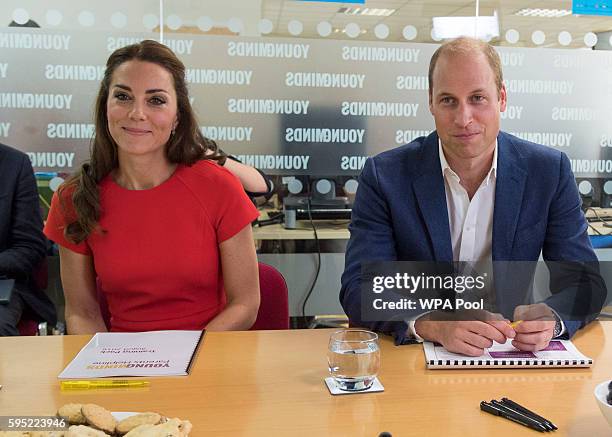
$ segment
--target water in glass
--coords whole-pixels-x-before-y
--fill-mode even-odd
[[[329,340],[328,359],[329,371],[336,384],[341,390],[356,391],[368,389],[372,384],[378,373],[380,366],[380,354],[377,335],[373,332],[362,330],[349,329],[333,333]]]

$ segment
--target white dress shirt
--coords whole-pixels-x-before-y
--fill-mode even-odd
[[[460,183],[460,177],[452,170],[447,161],[439,139],[439,156],[442,174],[444,179],[448,216],[453,256],[453,261],[470,262],[479,262],[492,263],[492,236],[498,150],[498,146],[496,141],[492,163],[491,167],[471,200],[466,190]],[[408,335],[420,341],[424,341],[416,332],[414,327],[416,320],[408,320]],[[488,302],[492,303],[489,295]]]
[[[471,262],[480,265],[484,264],[485,271],[492,271],[492,236],[498,152],[498,145],[496,141],[491,168],[470,201],[467,191],[460,184],[460,178],[449,166],[442,147],[441,141],[439,139],[439,157],[444,180],[451,241],[454,261]],[[423,341],[414,328],[416,320],[408,320],[408,333],[410,337]],[[494,307],[495,296],[490,295],[484,300]],[[561,323],[562,335],[565,331],[565,326],[556,312],[551,309]]]
[[[444,178],[448,216],[454,261],[471,261],[490,260],[492,256],[492,235],[498,149],[496,141],[492,165],[484,179],[471,200],[466,190],[460,183],[460,178],[449,166],[444,154],[441,143],[439,141],[439,154],[442,173]]]

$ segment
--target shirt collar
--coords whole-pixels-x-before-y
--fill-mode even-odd
[[[438,143],[439,155],[442,173],[444,177],[451,177],[459,183],[460,179],[459,176],[455,173],[449,165],[444,154],[440,138],[438,138]],[[485,185],[488,185],[490,181],[495,179],[496,175],[497,168],[498,150],[497,138],[495,142],[494,154],[491,167],[484,181]]]

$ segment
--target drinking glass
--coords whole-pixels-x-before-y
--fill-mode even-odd
[[[380,352],[377,334],[366,330],[356,329],[347,329],[332,333],[329,341],[328,354],[328,364],[330,374],[339,389],[347,391],[356,391],[365,390],[371,387],[380,369]]]

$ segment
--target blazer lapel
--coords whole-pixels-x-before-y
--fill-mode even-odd
[[[526,171],[521,168],[519,152],[515,149],[510,139],[500,132],[498,136],[498,156],[493,224],[492,247],[492,257],[494,261],[510,260],[511,253],[519,217],[527,175]]]
[[[424,220],[434,252],[435,260],[452,262],[453,258],[445,190],[438,152],[438,136],[434,131],[426,140],[423,146],[422,157],[422,171],[413,182],[413,188],[416,199]]]

